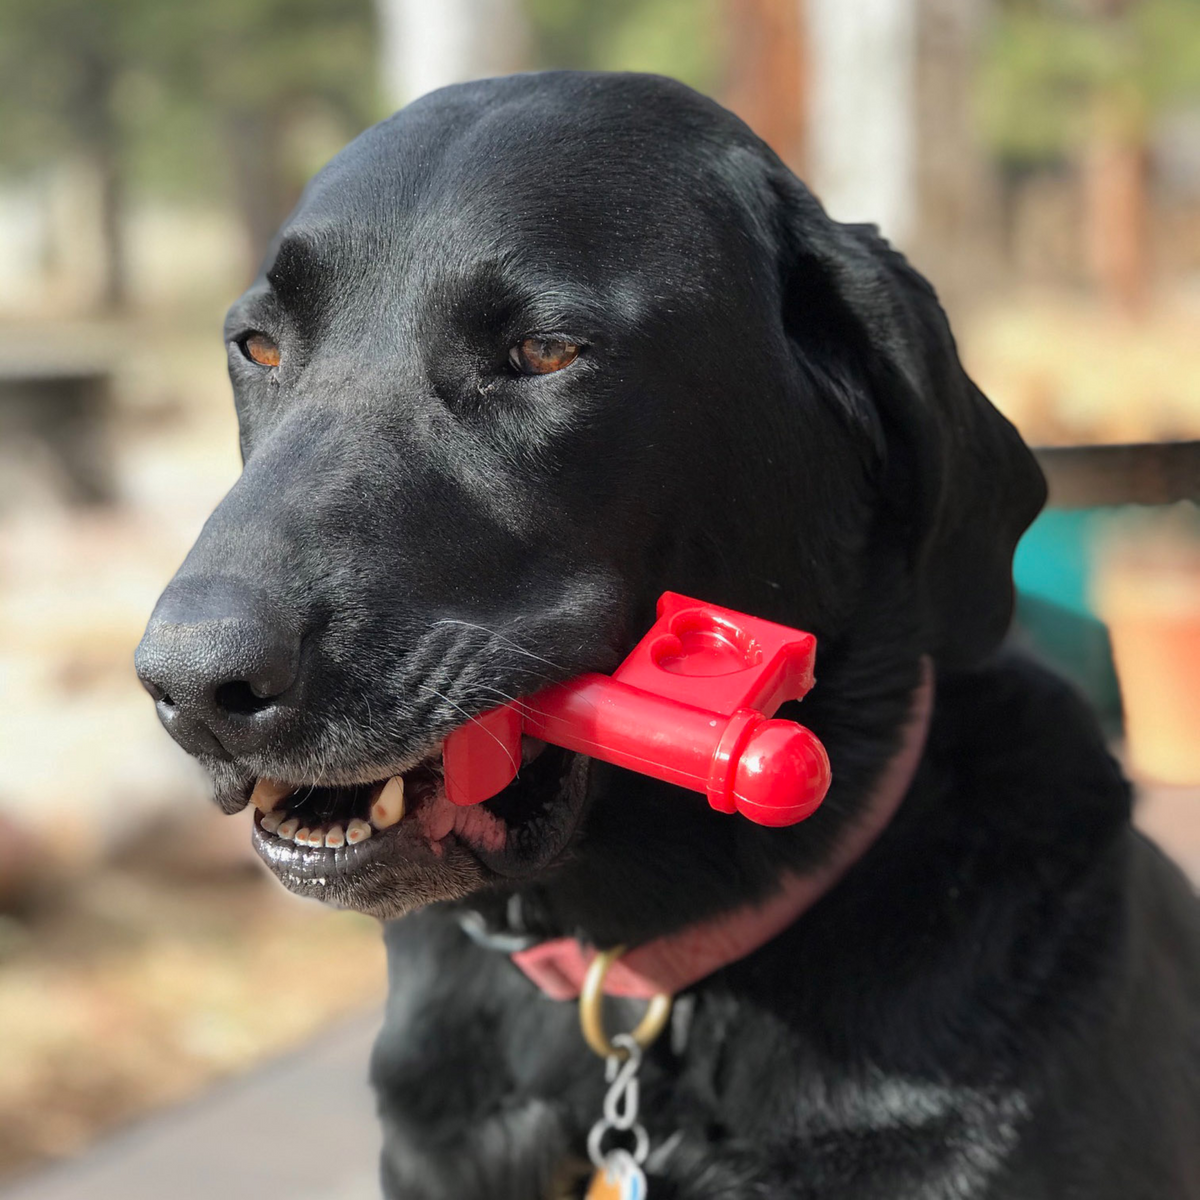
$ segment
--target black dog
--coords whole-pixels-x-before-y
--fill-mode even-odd
[[[172,734],[210,769],[224,810],[285,798],[253,833],[259,850],[288,888],[390,918],[443,902],[390,925],[392,1001],[374,1067],[385,1131],[384,1192],[412,1198],[542,1197],[600,1113],[603,1073],[579,1035],[575,1006],[546,999],[504,955],[463,932],[464,911],[496,935],[635,945],[773,895],[783,879],[818,871],[852,833],[901,743],[926,660],[934,664],[937,700],[919,770],[897,815],[853,869],[779,938],[690,988],[689,1017],[648,1052],[641,1079],[651,1197],[1200,1198],[1200,923],[1186,882],[1129,824],[1130,794],[1085,706],[1054,676],[996,652],[1010,619],[1012,547],[1045,498],[1030,452],[966,376],[932,289],[868,228],[838,225],[744,124],[682,86],[650,77],[554,73],[440,90],[364,134],[318,176],[271,251],[265,273],[231,311],[226,331],[246,468],[160,601],[138,653],[138,669]],[[835,779],[826,805],[805,824],[777,831],[711,812],[700,798],[555,750],[534,754],[516,782],[482,808],[450,811],[437,784],[440,741],[469,716],[584,670],[611,670],[651,621],[656,596],[668,588],[812,631],[819,637],[818,686],[796,713],[828,747]],[[404,777],[409,812],[366,823],[385,779]]]

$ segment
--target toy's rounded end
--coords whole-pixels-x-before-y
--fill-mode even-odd
[[[791,721],[768,719],[754,729],[739,757],[731,789],[735,810],[759,825],[777,827],[791,825],[811,815],[824,799],[831,782],[830,762],[823,745],[811,731]]]

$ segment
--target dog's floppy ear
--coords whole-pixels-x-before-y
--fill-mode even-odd
[[[870,227],[843,225],[831,220],[802,185],[790,175],[778,187],[784,206],[784,319],[798,355],[818,355],[833,372],[843,404],[849,403],[873,434],[881,460],[883,496],[895,527],[907,543],[926,608],[928,649],[943,666],[961,666],[981,658],[998,644],[1008,627],[1013,606],[1012,557],[1016,542],[1045,502],[1045,481],[1033,456],[1016,431],[964,373],[947,321],[931,286]]]

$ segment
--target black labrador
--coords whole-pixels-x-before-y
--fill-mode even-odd
[[[258,784],[254,844],[287,888],[388,919],[392,998],[373,1068],[385,1131],[384,1194],[413,1199],[540,1198],[582,1148],[605,1091],[600,1063],[582,1043],[574,1005],[545,998],[501,951],[508,938],[636,945],[771,896],[783,878],[815,872],[854,827],[900,743],[926,660],[934,665],[937,698],[920,767],[896,816],[844,879],[770,944],[698,982],[641,1068],[652,1198],[1200,1198],[1200,928],[1194,896],[1178,871],[1130,827],[1130,792],[1086,707],[1059,678],[998,648],[1011,618],[1013,545],[1044,502],[1044,482],[1026,446],[966,376],[933,291],[871,228],[838,224],[748,128],[712,102],[673,82],[647,76],[549,73],[460,85],[427,96],[358,138],[317,177],[271,249],[264,273],[230,311],[226,331],[245,468],[157,605],[136,662],[169,732],[210,770],[222,809],[240,811]],[[451,811],[437,785],[444,736],[474,714],[585,670],[612,670],[652,620],[655,597],[668,588],[815,632],[819,638],[818,686],[795,714],[822,738],[835,784],[819,814],[792,829],[767,829],[710,811],[701,798],[552,748],[532,753],[516,782],[481,808]],[[400,775],[408,800],[373,820],[383,781]]]

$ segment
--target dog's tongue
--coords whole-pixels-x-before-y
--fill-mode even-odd
[[[447,799],[443,788],[440,785],[432,801],[428,802],[422,807],[417,816],[426,837],[435,842],[439,842],[453,832],[455,827],[456,807]]]
[[[416,817],[421,823],[423,833],[436,848],[452,832],[476,850],[495,853],[504,849],[508,830],[503,820],[480,805],[464,807],[452,804],[446,796],[444,786],[439,785],[436,796],[416,813]]]

